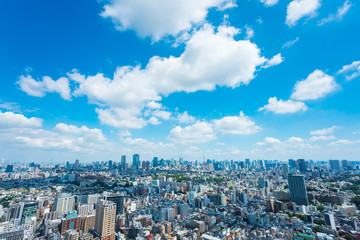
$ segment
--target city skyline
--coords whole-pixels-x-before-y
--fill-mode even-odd
[[[356,30],[359,23],[360,7],[353,1],[315,1],[299,0],[290,1],[251,0],[175,1],[153,0],[143,4],[138,0],[129,2],[121,0],[101,1],[70,1],[50,2],[42,0],[37,2],[19,1],[3,1],[0,15],[3,36],[0,40],[1,85],[0,92],[0,162],[62,162],[79,160],[85,162],[114,160],[119,163],[123,154],[130,163],[132,155],[138,153],[141,160],[151,160],[155,156],[166,159],[183,157],[187,161],[208,159],[225,160],[263,159],[285,161],[289,159],[324,160],[335,159],[357,161],[360,153],[360,103],[357,92],[360,87],[360,33]]]

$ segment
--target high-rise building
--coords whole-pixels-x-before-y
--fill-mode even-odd
[[[289,168],[288,164],[284,163],[283,165],[282,163],[282,173],[284,178],[287,178],[289,173]]]
[[[289,175],[288,177],[288,181],[290,193],[291,202],[292,201],[299,205],[308,205],[308,199],[305,181],[304,176],[300,175]]]
[[[342,168],[345,170],[347,170],[347,168],[349,165],[349,164],[348,160],[342,160],[341,163]]]
[[[140,167],[140,155],[138,154],[134,154],[133,157],[133,168],[135,169],[139,169]]]
[[[306,162],[305,159],[298,159],[297,162],[297,164],[299,168],[300,172],[306,172],[307,170]]]
[[[64,214],[69,212],[70,211],[74,210],[75,204],[74,196],[70,195],[72,194],[65,193],[61,193],[55,198],[53,206],[53,210],[61,214]]]
[[[115,203],[107,201],[108,200],[100,200],[98,205],[96,209],[95,224],[95,232],[94,230],[95,237],[97,237],[101,240],[115,240],[115,223],[116,211],[116,207]]]
[[[92,230],[95,226],[95,215],[90,215],[83,217],[81,220],[81,226],[80,228],[83,233],[88,233],[91,228]]]
[[[336,230],[335,219],[333,214],[331,213],[325,213],[324,216],[325,221],[326,225],[330,226],[331,229]]]
[[[158,167],[159,162],[158,157],[154,157],[153,160],[153,166],[154,168]]]
[[[122,155],[121,158],[121,169],[124,170],[125,170],[126,166],[126,155]]]
[[[122,194],[118,194],[114,193],[116,194],[112,194],[106,195],[105,194],[104,199],[112,202],[116,204],[116,214],[123,214],[124,212],[125,196]]]
[[[334,170],[335,171],[341,171],[341,165],[340,160],[329,160],[330,169]]]
[[[80,164],[78,158],[75,162],[74,167],[75,169],[79,169]]]
[[[108,161],[108,166],[110,170],[113,168],[113,161],[111,160]]]
[[[5,170],[6,173],[10,173],[14,171],[13,170],[14,166],[12,165],[7,165],[6,169]]]
[[[189,205],[185,203],[181,204],[179,204],[179,214],[182,216],[188,216],[189,214]]]
[[[290,173],[294,173],[295,172],[297,168],[297,164],[295,160],[291,159],[288,160],[288,161],[290,169]]]

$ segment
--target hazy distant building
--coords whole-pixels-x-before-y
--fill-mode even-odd
[[[133,165],[132,165],[134,169],[139,169],[140,167],[140,155],[138,154],[134,154],[133,157]]]
[[[124,170],[126,169],[126,155],[122,155],[121,158],[121,169]]]
[[[290,175],[288,176],[288,180],[290,195],[291,201],[295,202],[298,205],[308,205],[308,198],[307,193],[304,176],[300,175]]]
[[[330,169],[331,169],[335,171],[341,171],[341,164],[340,160],[329,160]]]

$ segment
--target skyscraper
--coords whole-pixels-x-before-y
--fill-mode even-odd
[[[115,203],[110,202],[106,200],[100,200],[96,210],[95,223],[95,236],[99,238],[101,240],[115,240],[115,223],[116,211],[116,207]]]
[[[139,169],[140,167],[140,155],[138,154],[134,154],[133,157],[133,168],[135,169]]]
[[[335,171],[340,171],[341,169],[341,165],[340,160],[329,160],[329,164],[331,169]]]
[[[288,177],[288,181],[290,193],[291,202],[292,201],[299,205],[308,205],[308,198],[307,193],[304,176],[300,175],[289,175]]]
[[[306,162],[304,159],[298,159],[297,162],[297,164],[299,168],[300,172],[304,172],[307,171]]]
[[[125,196],[122,194],[118,194],[114,193],[116,194],[105,195],[104,198],[104,199],[112,202],[116,204],[116,214],[123,214],[124,212]]]
[[[126,155],[122,155],[121,158],[121,169],[124,170],[125,170],[126,166]]]

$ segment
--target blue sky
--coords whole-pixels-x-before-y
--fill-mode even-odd
[[[183,157],[188,160],[201,160],[205,157],[220,160],[228,159],[241,160],[245,158],[286,160],[290,158],[302,158],[318,160],[337,159],[359,160],[360,146],[360,113],[358,93],[360,86],[360,17],[360,9],[356,1],[320,0],[187,0],[133,0],[23,1],[1,1],[0,72],[1,76],[0,101],[0,161],[29,162],[70,161],[78,158],[82,161],[119,160],[121,155],[141,154],[143,160],[157,156],[167,158]]]

